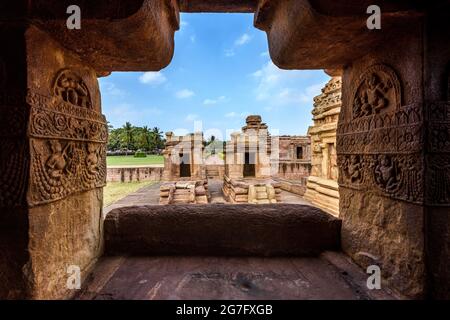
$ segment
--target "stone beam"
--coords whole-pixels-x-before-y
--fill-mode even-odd
[[[415,15],[420,16],[417,7],[402,1],[395,5],[390,1],[382,1],[378,4],[383,7],[382,30],[369,30],[366,26],[366,21],[369,16],[366,11],[370,1],[359,1],[350,5],[335,1],[283,0],[278,1],[270,0],[261,0],[256,11],[254,25],[267,33],[270,55],[276,65],[284,69],[338,69],[350,62],[364,55],[384,41],[386,35],[407,19],[411,19]]]
[[[180,7],[180,11],[187,12],[220,12],[251,13],[255,12],[257,5],[258,0],[179,0]]]
[[[83,57],[83,61],[102,75],[112,71],[157,71],[168,65],[172,59],[174,47],[174,32],[179,29],[179,12],[177,0],[136,0],[126,1],[122,0],[108,1],[74,1],[70,0],[56,1],[49,1],[39,0],[30,2],[29,8],[21,15],[31,20],[32,24],[45,31],[68,49]],[[69,16],[66,12],[68,5],[79,5],[81,12],[81,30],[69,30],[66,25],[66,21]],[[17,13],[21,8],[10,9],[11,12]],[[3,19],[9,17],[4,12]],[[16,14],[9,18],[17,18]]]

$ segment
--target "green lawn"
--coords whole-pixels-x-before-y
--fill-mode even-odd
[[[143,165],[160,164],[164,164],[164,159],[162,155],[147,155],[147,157],[143,158],[136,158],[132,155],[128,155],[130,156],[108,156],[107,159],[107,166],[133,165]]]
[[[105,207],[123,198],[129,194],[134,192],[138,190],[143,187],[156,183],[155,181],[145,181],[143,182],[124,182],[126,183],[118,182],[108,182],[106,186],[103,190],[104,194],[104,207]]]

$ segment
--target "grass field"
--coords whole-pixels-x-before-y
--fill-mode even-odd
[[[164,159],[162,155],[147,155],[147,157],[143,158],[136,158],[132,155],[128,155],[130,156],[108,156],[107,159],[107,166],[133,165],[143,165],[160,164],[164,164]]]
[[[157,182],[151,181],[146,181],[142,182],[128,182],[124,183],[118,182],[108,182],[106,186],[103,190],[104,194],[104,207],[105,207],[123,198],[129,194],[134,192],[138,190],[143,187],[156,183]]]

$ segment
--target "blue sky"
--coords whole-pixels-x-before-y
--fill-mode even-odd
[[[269,127],[272,134],[306,134],[308,127],[312,124],[311,113],[314,96],[320,94],[320,90],[329,78],[322,70],[304,70],[300,71],[280,70],[272,63],[268,54],[268,45],[265,33],[253,27],[253,14],[181,14],[181,28],[175,35],[175,51],[173,59],[169,66],[159,72],[122,72],[100,79],[103,113],[115,128],[122,126],[127,121],[138,126],[160,127],[164,132],[171,131],[180,134],[202,130],[208,138],[212,133],[218,138],[229,139],[229,133],[240,129],[244,124],[246,116],[250,114],[260,114]]]

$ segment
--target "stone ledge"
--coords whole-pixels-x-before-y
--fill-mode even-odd
[[[191,255],[246,256],[294,256],[315,255],[325,250],[339,249],[341,221],[319,209],[310,206],[281,204],[265,205],[234,205],[212,204],[210,205],[186,205],[129,207],[112,210],[105,219],[105,250],[108,255],[126,254],[131,255],[170,255],[174,254]]]

